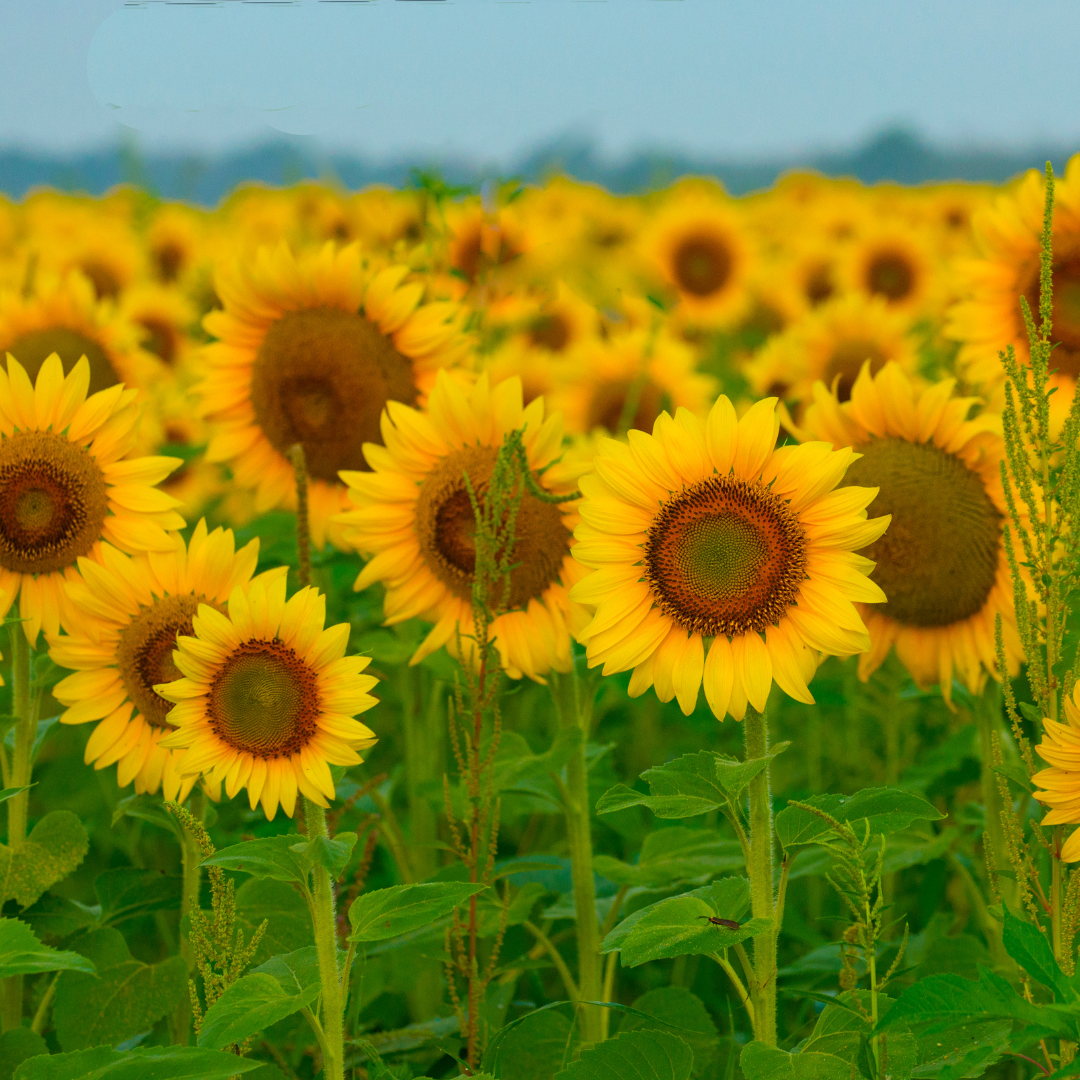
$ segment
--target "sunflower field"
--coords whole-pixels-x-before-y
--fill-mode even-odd
[[[703,178],[633,197],[564,179],[461,190],[420,172],[407,190],[244,186],[210,212],[123,187],[100,199],[41,192],[0,208],[0,611],[4,621],[0,740],[6,843],[0,845],[0,1080],[441,1080],[849,1080],[1080,1077],[1080,661],[1080,156],[1060,179],[1036,170],[1003,187],[862,185],[800,173],[738,200]]]

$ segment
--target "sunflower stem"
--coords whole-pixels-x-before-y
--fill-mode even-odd
[[[321,1025],[324,1037],[324,1069],[326,1080],[344,1080],[344,1046],[343,1001],[340,970],[338,964],[338,947],[333,883],[328,870],[317,862],[314,868],[314,886],[311,910],[320,974]],[[309,843],[319,838],[329,839],[324,808],[304,797],[304,805]]]
[[[32,751],[36,735],[37,719],[30,688],[31,678],[32,650],[21,623],[14,623],[9,627],[12,650],[12,696],[15,727],[10,783],[14,787],[29,788],[32,769]],[[13,975],[4,980],[0,1030],[6,1031],[21,1025],[23,1000],[23,975]],[[27,838],[29,790],[23,790],[8,801],[8,847],[15,848]]]
[[[291,447],[289,455],[294,471],[297,501],[297,539],[298,561],[298,581],[301,588],[309,586],[311,577],[309,516],[308,507],[308,477],[305,452],[302,444],[298,443]]]
[[[576,747],[567,764],[564,809],[570,854],[575,907],[579,973],[578,982],[582,1001],[601,1001],[602,985],[599,928],[596,906],[586,755],[588,717],[580,707],[577,681],[573,668],[565,674],[552,671],[548,676],[561,727],[581,734]],[[601,1007],[585,1005],[580,1010],[582,1039],[586,1043],[602,1042]]]
[[[185,921],[193,911],[200,911],[201,862],[203,855],[197,844],[194,833],[181,826],[182,885],[180,916],[180,954],[188,965],[189,977],[194,979],[197,967],[195,954],[190,941],[189,932],[184,929]],[[191,1026],[191,1007],[189,997],[184,995],[173,1014],[172,1021],[174,1042],[178,1045],[188,1045]],[[205,815],[205,798],[201,786],[197,784],[193,790],[190,799],[190,810],[193,818],[201,824]]]
[[[766,765],[751,782],[748,788],[750,832],[750,864],[748,868],[750,881],[752,916],[773,922],[775,918],[774,901],[773,828],[769,765],[766,760]],[[772,1046],[776,1046],[776,952],[777,930],[774,924],[771,929],[753,939],[753,960],[756,1002],[754,1032],[756,1039]],[[766,759],[768,750],[767,715],[748,704],[744,719],[744,732],[747,760]]]

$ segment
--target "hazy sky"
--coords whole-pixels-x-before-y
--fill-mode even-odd
[[[1025,146],[1038,140],[1080,144],[1080,9],[1074,0],[738,0],[301,0],[294,2],[128,0],[0,0],[0,146],[64,152],[115,142],[128,126],[147,148],[222,149],[286,132],[380,158],[436,150],[499,162],[564,133],[592,136],[612,154],[659,147],[741,158],[851,145],[888,124],[905,124],[941,142]]]

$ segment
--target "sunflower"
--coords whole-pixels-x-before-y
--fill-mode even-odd
[[[455,648],[459,629],[462,641],[473,633],[471,595],[475,559],[474,520],[465,475],[482,498],[505,434],[521,429],[529,464],[543,488],[558,494],[572,490],[576,473],[563,464],[552,465],[561,452],[561,419],[545,415],[543,398],[523,407],[521,381],[514,377],[492,387],[486,373],[468,390],[441,371],[424,414],[393,401],[382,418],[385,447],[365,446],[373,473],[343,473],[355,508],[340,519],[349,529],[348,537],[360,552],[373,556],[354,583],[357,591],[381,580],[386,586],[384,609],[388,626],[417,616],[435,624],[410,661],[414,664],[444,645]],[[505,669],[515,679],[525,675],[540,682],[548,670],[569,671],[571,660],[569,632],[584,613],[570,602],[567,590],[580,576],[580,569],[570,556],[576,503],[551,504],[525,492],[516,519],[515,554],[520,556],[510,578],[509,610],[493,622],[492,635]]]
[[[965,298],[949,310],[945,333],[962,344],[956,362],[971,381],[990,390],[999,388],[1005,377],[997,354],[1012,344],[1021,363],[1029,362],[1030,352],[1019,300],[1024,297],[1037,320],[1040,300],[1040,239],[1043,222],[1045,178],[1032,170],[1014,190],[973,213],[973,225],[980,258],[958,261],[957,268]],[[1058,389],[1054,402],[1066,411],[1080,372],[1080,154],[1070,159],[1064,177],[1055,183],[1052,280],[1053,289],[1052,326],[1055,345],[1050,364],[1056,371],[1050,385]]]
[[[198,261],[204,244],[207,227],[206,215],[192,208],[178,204],[165,204],[156,212],[146,231],[145,241],[154,278],[162,284],[169,285],[187,280]]]
[[[1041,821],[1046,826],[1080,822],[1080,719],[1080,681],[1074,687],[1072,695],[1064,700],[1066,722],[1062,723],[1043,718],[1044,738],[1036,749],[1039,755],[1050,767],[1034,774],[1031,779],[1036,786],[1034,797],[1051,808]],[[1062,847],[1060,858],[1066,862],[1080,862],[1080,830],[1074,830]]]
[[[292,817],[298,792],[324,808],[336,794],[329,765],[353,766],[363,761],[357,752],[375,743],[374,732],[353,718],[378,703],[369,693],[378,680],[362,673],[371,658],[345,655],[350,626],[344,623],[325,629],[325,598],[313,587],[302,588],[286,602],[286,577],[261,575],[246,588],[237,585],[229,595],[226,614],[209,604],[200,604],[192,620],[193,635],[179,635],[172,660],[184,677],[152,687],[156,694],[175,704],[166,721],[177,728],[158,742],[163,748],[185,750],[176,767],[183,776],[205,775],[211,784],[223,783],[229,799],[246,786],[252,810],[260,801],[268,819],[273,819],[279,806]]]
[[[936,298],[937,284],[934,274],[934,254],[932,246],[920,230],[886,220],[880,224],[869,226],[848,244],[837,263],[837,281],[842,291],[882,298],[891,308],[917,315],[923,314]]]
[[[774,394],[787,401],[809,402],[814,383],[821,381],[829,387],[835,386],[840,402],[849,400],[854,383],[864,363],[870,361],[872,374],[876,374],[887,362],[896,361],[908,374],[917,371],[918,355],[908,335],[909,320],[902,314],[894,312],[882,298],[848,295],[825,304],[768,342],[746,368],[746,377],[756,392]]]
[[[165,799],[183,801],[196,780],[194,775],[182,776],[175,765],[183,752],[161,748],[160,739],[173,729],[165,719],[172,705],[155,692],[154,685],[181,677],[172,659],[178,634],[192,634],[192,620],[200,604],[209,604],[221,612],[234,587],[247,586],[255,570],[259,544],[255,539],[237,553],[232,532],[216,529],[209,535],[204,520],[200,520],[188,545],[175,533],[173,550],[129,557],[108,544],[101,544],[100,560],[78,559],[79,575],[66,583],[67,598],[80,617],[68,629],[68,634],[50,639],[50,656],[56,663],[75,672],[57,683],[52,693],[66,709],[59,721],[71,725],[98,721],[85,749],[85,762],[101,769],[117,763],[117,784],[123,788],[134,781],[136,793],[155,793],[163,786]],[[287,571],[282,567],[267,574],[281,576]]]
[[[461,331],[461,310],[451,303],[421,303],[423,283],[406,280],[409,268],[397,265],[376,272],[364,266],[357,246],[336,249],[328,243],[317,252],[296,256],[285,246],[261,249],[251,265],[219,274],[216,284],[225,308],[206,316],[205,328],[219,340],[205,348],[206,377],[198,386],[204,416],[217,424],[206,453],[210,462],[228,463],[239,486],[256,490],[256,512],[295,505],[294,473],[287,453],[296,442],[304,446],[310,480],[309,505],[312,539],[320,548],[326,541],[330,516],[348,506],[344,487],[338,480],[338,470],[365,470],[364,442],[380,442],[379,418],[388,400],[414,404],[430,388],[435,370],[463,358],[471,344]]]
[[[177,289],[151,283],[143,283],[132,287],[126,291],[120,304],[120,310],[123,317],[141,330],[143,348],[154,355],[173,373],[184,371],[190,366],[195,345],[188,332],[196,323],[195,305]]]
[[[567,355],[561,377],[556,379],[549,398],[553,409],[563,414],[568,432],[582,435],[600,427],[613,435],[629,428],[649,431],[663,408],[685,407],[703,416],[717,391],[715,379],[697,371],[695,350],[663,328],[638,328],[617,332],[605,340],[598,338],[588,340]]]
[[[701,685],[714,715],[742,719],[748,702],[763,711],[773,682],[798,701],[813,702],[807,685],[816,670],[819,652],[845,656],[865,650],[870,640],[853,602],[881,603],[886,597],[867,576],[873,564],[853,552],[880,538],[889,519],[867,520],[865,509],[877,490],[855,487],[833,491],[856,453],[821,443],[775,448],[778,426],[775,397],[758,402],[738,421],[730,399],[721,395],[704,422],[685,409],[658,417],[652,434],[630,430],[629,445],[604,439],[593,463],[595,471],[579,481],[584,497],[573,557],[593,571],[570,592],[572,598],[595,608],[594,617],[577,638],[586,644],[589,666],[604,665],[604,674],[634,669],[628,692],[637,697],[652,685],[663,702],[676,697],[685,715],[694,711]]]
[[[91,365],[83,358],[66,377],[55,353],[43,363],[34,386],[19,362],[9,355],[7,373],[0,369],[0,616],[5,616],[16,596],[20,596],[20,613],[28,640],[33,645],[42,626],[50,638],[76,621],[62,585],[73,576],[79,557],[98,558],[103,540],[129,552],[170,550],[173,542],[165,530],[183,529],[185,522],[173,509],[178,501],[154,488],[181,462],[171,457],[145,457],[122,460],[134,443],[139,416],[135,392],[118,385],[87,397]]]
[[[644,242],[655,268],[676,293],[686,318],[698,324],[710,326],[721,325],[737,319],[747,302],[747,282],[753,263],[751,247],[745,227],[733,207],[721,199],[691,189],[667,200],[645,234]]]
[[[806,436],[857,450],[862,456],[848,471],[846,483],[873,485],[881,490],[870,513],[892,516],[889,532],[862,552],[876,564],[872,577],[888,597],[887,605],[863,611],[872,644],[860,660],[860,676],[867,679],[893,648],[919,686],[938,683],[947,702],[954,674],[976,693],[987,672],[996,672],[995,619],[1001,615],[1010,673],[1016,671],[1022,654],[1014,617],[1012,583],[1001,538],[1006,511],[999,470],[1005,453],[1000,416],[985,412],[967,419],[978,399],[955,397],[953,378],[919,391],[897,363],[890,363],[874,376],[866,363],[845,403],[818,382],[803,423]]]
[[[32,379],[36,378],[45,359],[53,353],[59,354],[65,372],[70,372],[81,357],[86,357],[90,366],[90,394],[121,383],[141,389],[148,388],[164,371],[162,363],[140,346],[141,330],[117,312],[114,306],[97,301],[91,282],[77,271],[63,276],[37,274],[34,292],[28,296],[14,289],[0,293],[0,353],[14,354]]]

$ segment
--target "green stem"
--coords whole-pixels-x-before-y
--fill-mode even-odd
[[[187,964],[190,978],[195,976],[196,960],[188,935],[184,928],[186,918],[200,908],[201,864],[202,854],[195,842],[194,835],[188,829],[182,828],[181,850],[182,862],[182,885],[180,915],[180,933],[179,952]],[[173,1015],[172,1022],[174,1042],[178,1045],[188,1045],[191,1025],[191,1007],[188,995],[183,995]],[[195,820],[202,823],[205,813],[205,797],[200,785],[195,785],[190,798],[190,809]]]
[[[16,718],[10,780],[12,787],[29,787],[32,773],[32,752],[36,735],[37,721],[30,689],[32,651],[21,623],[13,623],[10,628],[12,652],[12,710]],[[2,1004],[0,1008],[0,1030],[6,1031],[21,1025],[23,1001],[23,975],[13,975],[4,980]],[[25,790],[8,800],[8,847],[14,848],[23,842],[27,836],[29,791]]]
[[[989,843],[993,866],[1000,872],[1010,865],[1006,846],[1002,816],[1002,803],[996,775],[993,770],[993,736],[998,727],[1001,705],[1001,687],[996,681],[988,680],[988,688],[976,703],[974,711],[979,734],[981,763],[980,778],[986,823],[984,844]],[[1009,879],[999,878],[999,888],[1006,903],[1015,906],[1015,887]]]
[[[727,974],[739,997],[748,1015],[752,1027],[756,1028],[756,1018],[754,1004],[746,988],[739,977],[733,966],[727,958],[726,952],[715,952],[708,954]]]
[[[577,680],[573,670],[565,674],[552,671],[548,676],[561,727],[578,731],[580,739],[567,764],[567,782],[565,788],[564,809],[570,854],[575,907],[578,954],[578,984],[583,1001],[600,1001],[602,990],[601,963],[598,919],[596,905],[586,754],[588,723],[580,708]],[[589,1045],[602,1041],[602,1007],[585,1005],[581,1010],[582,1041]]]
[[[338,948],[333,884],[328,870],[318,862],[314,868],[314,886],[311,909],[320,975],[321,1026],[324,1037],[324,1071],[326,1080],[344,1080],[344,1032],[341,975],[338,964]],[[325,810],[305,797],[304,804],[309,842],[321,837],[328,839]]]
[[[773,873],[773,827],[770,782],[770,768],[768,763],[751,782],[748,789],[751,857],[749,868],[752,916],[774,922],[773,928],[753,939],[756,1009],[754,1033],[756,1039],[772,1046],[776,1046],[776,953],[777,931],[775,925]],[[744,731],[747,761],[765,758],[768,751],[767,717],[748,704],[744,719]]]
[[[876,942],[871,936],[871,929],[874,925],[868,893],[864,905],[868,941],[867,956],[866,957],[869,969],[871,1001],[871,1010],[872,1030],[876,1029],[879,1017],[879,1007],[876,971]],[[873,1059],[875,1073],[880,1073],[880,1053],[878,1036],[874,1035],[871,1039],[871,1051]]]

